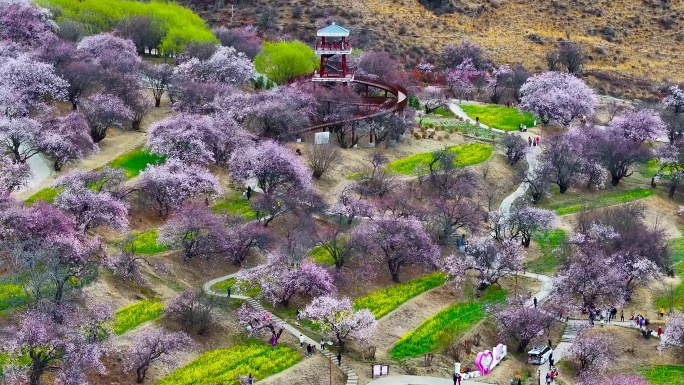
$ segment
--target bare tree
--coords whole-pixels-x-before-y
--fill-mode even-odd
[[[501,143],[504,148],[505,149],[509,164],[512,165],[516,163],[524,157],[528,145],[523,138],[516,134],[509,134],[502,137]]]
[[[330,144],[314,144],[309,146],[306,152],[306,158],[308,166],[312,169],[314,178],[318,179],[322,177],[322,175],[333,168],[339,161],[341,156],[341,152],[339,148]]]
[[[580,72],[582,66],[586,61],[585,56],[580,46],[570,41],[563,41],[557,50],[550,53],[547,57],[548,66],[550,70],[556,70],[560,67],[564,67],[570,74],[576,74]]]

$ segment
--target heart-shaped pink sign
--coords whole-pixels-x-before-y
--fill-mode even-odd
[[[482,375],[489,374],[490,372],[491,365],[494,359],[491,351],[488,350],[483,352],[478,353],[476,357],[475,363],[478,369]]]

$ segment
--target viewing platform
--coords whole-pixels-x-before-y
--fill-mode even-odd
[[[346,55],[352,53],[352,45],[346,41],[341,43],[323,44],[316,44],[315,49],[315,53],[318,55],[336,55],[341,54]]]
[[[321,75],[319,72],[314,72],[312,79],[312,81],[325,82],[354,82],[354,71],[350,71],[345,74],[333,72],[334,73],[326,72]]]

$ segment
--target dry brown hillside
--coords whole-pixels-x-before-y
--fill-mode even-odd
[[[586,66],[584,76],[598,85],[606,92],[626,91],[642,95],[655,92],[662,81],[683,81],[684,48],[684,0],[678,0],[376,0],[316,1],[310,0],[237,0],[234,9],[234,24],[259,23],[262,15],[270,9],[277,14],[277,30],[311,43],[316,20],[328,16],[347,26],[368,45],[387,50],[400,57],[429,57],[437,53],[443,44],[469,39],[485,47],[496,63],[522,63],[538,72],[546,67],[545,55],[555,47],[559,39],[569,39],[581,44],[590,60]],[[230,21],[231,6],[229,1],[215,0],[183,0],[206,18],[210,23],[227,25]],[[450,2],[452,13],[432,12],[423,5]]]

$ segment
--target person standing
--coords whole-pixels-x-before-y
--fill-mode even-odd
[[[336,357],[338,362],[338,366],[341,366],[341,358],[342,360],[341,352],[338,351],[338,353]]]
[[[538,146],[540,141],[540,137],[537,136],[535,139],[537,146]]]
[[[454,373],[453,376],[453,385],[457,385],[458,383],[458,374]]]
[[[251,186],[248,186],[246,192],[246,196],[247,200],[250,200],[252,194],[252,190]]]
[[[307,347],[307,356],[312,356],[312,348],[311,344],[308,344]]]
[[[324,339],[322,338],[320,342],[320,350],[323,351],[325,350]]]
[[[231,286],[227,286],[226,290],[227,294],[227,297],[230,298],[231,296]]]
[[[665,317],[664,316],[665,311],[664,307],[661,307],[659,311],[659,315],[661,319]]]
[[[253,377],[251,373],[250,373],[248,377],[248,384],[251,385],[253,384]]]
[[[303,334],[300,334],[299,339],[300,343],[300,347],[303,348],[304,341],[304,337]]]
[[[660,339],[662,332],[662,328],[659,326],[657,330],[657,335]]]
[[[528,136],[528,147],[532,147],[532,141],[533,141],[531,137],[532,136]]]
[[[621,322],[624,322],[624,310],[621,310],[620,314],[621,318]]]
[[[534,308],[537,308],[538,301],[536,297],[536,295],[533,299]]]

